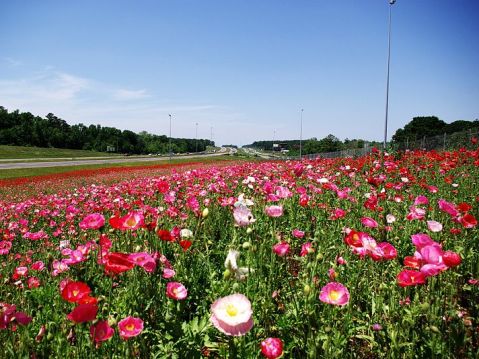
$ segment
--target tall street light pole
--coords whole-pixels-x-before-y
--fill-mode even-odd
[[[170,113],[169,115],[169,160],[171,161],[172,156],[171,143],[171,119],[172,117]]]
[[[300,120],[300,148],[299,155],[300,161],[302,158],[302,130],[303,114],[304,109],[301,109]]]
[[[384,151],[386,149],[387,139],[388,117],[389,94],[389,84],[390,70],[391,36],[391,29],[392,9],[392,5],[394,5],[396,1],[397,0],[389,0],[389,13],[388,36],[388,50],[387,71],[387,75],[386,98],[385,121],[384,136],[383,147]]]

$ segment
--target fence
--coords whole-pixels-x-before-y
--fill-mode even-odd
[[[460,147],[471,148],[477,147],[477,144],[473,144],[473,139],[479,139],[479,128],[463,131],[429,137],[423,137],[419,139],[409,139],[405,142],[399,143],[392,142],[387,145],[387,150],[403,151],[408,150],[415,150],[419,149],[426,150],[450,150],[460,148]],[[352,157],[359,157],[367,154],[371,152],[373,147],[367,143],[363,148],[349,149],[333,152],[322,153],[303,155],[302,159],[329,158]],[[384,149],[382,143],[374,147],[380,150]],[[291,156],[287,159],[293,159]]]

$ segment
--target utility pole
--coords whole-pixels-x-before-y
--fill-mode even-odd
[[[390,66],[391,43],[391,29],[392,9],[392,5],[394,5],[396,1],[397,0],[389,0],[389,13],[388,36],[388,50],[387,71],[387,75],[386,98],[385,122],[384,135],[383,148],[384,152],[386,150],[387,140],[388,117],[389,95],[389,88]]]

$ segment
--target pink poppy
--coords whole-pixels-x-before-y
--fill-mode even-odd
[[[137,253],[133,253],[129,254],[128,259],[135,264],[143,268],[146,272],[151,273],[155,272],[156,266],[156,262],[154,258],[149,254],[145,252],[141,252]]]
[[[103,215],[99,213],[93,213],[88,215],[79,223],[79,227],[83,230],[92,229],[98,229],[104,226],[105,222],[105,219]]]
[[[283,207],[280,205],[273,205],[265,208],[265,213],[270,217],[279,217],[283,215]]]
[[[95,343],[99,343],[107,340],[111,338],[114,334],[114,329],[109,326],[108,322],[104,320],[100,320],[95,324],[90,327],[90,334],[92,339]]]
[[[367,217],[363,217],[362,219],[361,217],[361,222],[363,225],[364,226],[370,228],[376,228],[378,227],[378,223],[373,218]]]
[[[453,217],[456,217],[459,213],[456,208],[454,204],[446,201],[442,199],[438,200],[438,205],[440,210],[447,213]]]
[[[185,286],[178,282],[169,282],[166,287],[166,293],[169,298],[177,300],[182,300],[186,298],[187,296],[187,290]]]
[[[237,226],[244,227],[249,225],[255,222],[255,220],[253,217],[252,213],[248,207],[241,205],[236,207],[235,207],[233,211],[233,215],[235,222]]]
[[[288,243],[286,242],[282,242],[273,246],[273,252],[279,256],[285,256],[289,253],[290,249],[290,247]]]
[[[275,359],[280,357],[283,353],[283,342],[278,338],[268,338],[261,342],[261,352],[263,356],[269,359]]]
[[[118,326],[120,337],[124,340],[129,339],[138,335],[143,331],[144,325],[143,321],[139,318],[129,316],[118,322]]]
[[[12,242],[3,240],[1,241],[0,242],[0,255],[4,255],[8,254],[12,246]]]
[[[426,196],[422,195],[420,195],[415,198],[414,205],[426,205],[430,202],[429,201]]]
[[[211,305],[211,314],[210,321],[218,330],[227,335],[236,336],[241,336],[250,331],[253,326],[253,322],[251,304],[247,297],[241,294],[233,294],[219,299],[218,299]]]
[[[304,237],[305,233],[306,232],[297,229],[293,229],[292,234],[294,237],[300,239]]]
[[[308,243],[304,243],[301,248],[300,256],[306,256],[306,255],[314,252],[314,249],[312,247],[312,243],[310,242],[306,242]]]
[[[443,227],[442,224],[436,221],[432,220],[428,220],[427,223],[428,229],[433,232],[438,232],[442,231]]]
[[[343,306],[349,303],[350,296],[349,291],[345,286],[340,283],[336,282],[330,282],[324,286],[321,290],[319,298],[322,302],[335,305]]]

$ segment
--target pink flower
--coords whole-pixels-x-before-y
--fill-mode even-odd
[[[435,243],[430,237],[429,235],[425,234],[420,234],[420,233],[411,236],[412,242],[415,246],[417,250],[419,250],[423,247]]]
[[[129,316],[118,322],[118,326],[120,337],[124,340],[134,337],[138,335],[143,331],[144,325],[143,321],[139,318]]]
[[[290,249],[290,247],[288,243],[286,242],[282,242],[273,246],[273,252],[279,256],[285,256],[289,253]]]
[[[261,352],[263,356],[269,359],[275,359],[280,357],[283,353],[283,342],[278,338],[268,338],[261,342]]]
[[[314,249],[312,247],[312,243],[310,242],[306,242],[308,243],[304,243],[301,248],[300,256],[306,256],[306,255],[314,252]]]
[[[164,268],[163,271],[162,277],[166,279],[172,278],[176,274],[174,270],[170,268]]]
[[[211,314],[210,321],[218,330],[227,335],[236,336],[241,336],[250,331],[253,326],[253,322],[251,304],[247,297],[241,294],[234,294],[221,298],[220,298],[213,303],[211,307]]]
[[[2,240],[1,242],[0,240],[0,255],[4,255],[8,254],[12,246],[12,242],[8,241],[6,241]]]
[[[155,272],[156,266],[156,262],[154,258],[149,254],[145,252],[141,252],[137,253],[133,253],[129,254],[128,259],[135,264],[143,268],[146,272],[151,273]]]
[[[293,229],[292,234],[294,237],[300,239],[304,237],[305,233],[306,232],[297,229]]]
[[[167,285],[166,289],[166,293],[168,297],[176,300],[182,300],[186,298],[187,296],[187,290],[185,286],[178,282],[169,282]]]
[[[265,213],[270,217],[279,217],[283,215],[283,207],[280,205],[273,205],[265,208]]]
[[[427,198],[423,195],[420,195],[415,198],[414,205],[427,205],[429,202]]]
[[[346,265],[347,263],[347,262],[344,258],[340,256],[340,258],[339,256],[336,260],[337,264],[342,265]]]
[[[241,227],[247,226],[256,221],[253,217],[252,213],[248,207],[241,205],[239,206],[234,208],[233,212],[233,216],[236,224],[237,225]]]
[[[378,223],[372,218],[368,217],[365,217],[361,218],[361,223],[366,227],[370,228],[374,228],[378,227]]]
[[[443,227],[442,224],[436,221],[432,220],[428,220],[427,223],[428,229],[433,232],[438,232],[442,231]]]
[[[95,343],[99,343],[107,340],[111,338],[114,334],[114,329],[109,326],[108,322],[104,320],[100,320],[95,324],[90,327],[90,334],[92,339]]]
[[[103,215],[99,213],[93,213],[88,215],[79,223],[79,227],[83,230],[92,229],[98,229],[104,226],[105,222],[105,219]]]
[[[349,291],[345,286],[340,283],[336,282],[330,282],[324,286],[321,290],[319,298],[322,302],[330,304],[343,306],[349,303],[350,296]]]
[[[454,204],[446,201],[444,199],[440,199],[439,201],[438,199],[438,205],[440,210],[449,214],[450,216],[455,217],[459,214]]]

